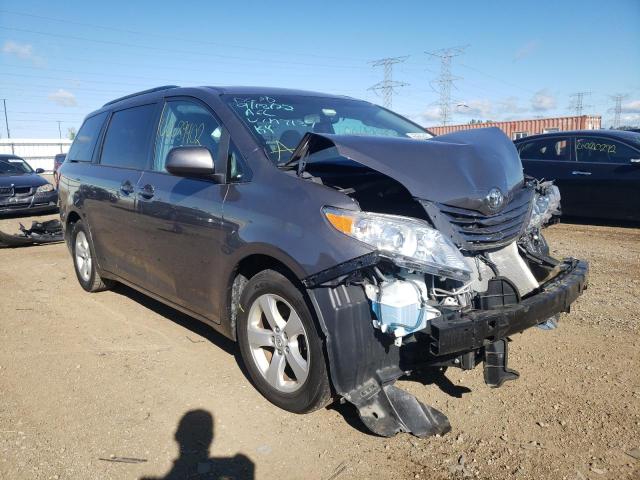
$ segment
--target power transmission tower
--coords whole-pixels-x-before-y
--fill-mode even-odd
[[[614,113],[613,128],[618,129],[620,126],[620,120],[622,109],[622,102],[626,97],[628,95],[620,94],[615,95],[610,97],[615,101]]]
[[[387,108],[392,108],[392,99],[394,91],[394,88],[406,86],[409,84],[393,80],[393,65],[404,62],[409,56],[405,56],[403,57],[389,57],[369,62],[374,67],[382,66],[384,74],[383,80],[370,87],[368,90],[371,90],[377,93],[381,90],[383,99],[383,106]]]
[[[571,101],[570,108],[575,111],[576,116],[581,116],[585,107],[589,107],[589,105],[584,105],[583,101],[585,96],[591,95],[591,91],[587,91],[583,92],[577,92],[570,95]]]
[[[464,53],[464,51],[469,45],[464,46],[451,47],[424,53],[433,57],[440,59],[440,74],[437,81],[439,85],[439,91],[440,101],[439,99],[441,121],[442,125],[447,125],[451,117],[451,89],[455,81],[461,79],[461,77],[456,77],[452,75],[451,70],[452,59]]]

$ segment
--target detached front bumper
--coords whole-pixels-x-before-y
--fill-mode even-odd
[[[0,197],[0,214],[23,214],[25,213],[32,214],[56,210],[58,201],[58,192],[54,190],[50,192],[36,193],[32,195],[23,197],[14,196],[12,197]]]
[[[429,352],[438,356],[478,349],[496,340],[501,339],[542,323],[556,314],[569,311],[571,305],[588,286],[588,262],[570,259],[564,261],[568,268],[542,286],[537,293],[526,298],[517,304],[493,310],[473,310],[463,313],[454,312],[433,320],[431,324]]]
[[[393,383],[402,376],[424,367],[459,366],[472,369],[478,362],[485,361],[485,379],[490,386],[499,386],[505,380],[517,377],[517,373],[507,369],[506,337],[541,323],[561,312],[566,312],[588,285],[588,263],[583,261],[567,259],[561,272],[519,303],[493,310],[473,310],[445,313],[439,318],[431,321],[430,326],[408,338],[401,347],[395,345],[392,337],[373,327],[371,307],[361,285],[341,284],[334,286],[315,286],[307,290],[325,337],[328,365],[334,389],[343,398],[356,406],[363,421],[372,431],[386,437],[403,431],[422,436],[444,433],[450,429],[449,421],[442,413],[421,403],[411,395],[395,387]]]

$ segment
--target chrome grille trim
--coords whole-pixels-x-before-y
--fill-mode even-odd
[[[524,188],[514,194],[502,211],[492,215],[486,215],[478,211],[425,201],[420,201],[434,225],[444,234],[450,237],[452,241],[462,249],[467,251],[488,250],[499,248],[512,242],[522,234],[529,220],[532,206],[533,189]]]

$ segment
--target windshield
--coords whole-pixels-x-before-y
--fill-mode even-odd
[[[32,173],[33,169],[22,159],[18,158],[0,158],[0,175],[19,175],[23,174]]]
[[[257,95],[223,95],[224,100],[238,116],[262,146],[266,149],[274,163],[282,165],[288,162],[294,150],[306,132],[352,135],[387,136],[421,139],[427,139],[433,137],[419,126],[400,116],[368,102],[344,98],[318,97],[295,95],[275,95],[271,96]]]

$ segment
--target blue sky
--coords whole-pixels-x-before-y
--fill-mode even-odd
[[[475,2],[369,2],[329,1],[228,2],[191,0],[180,2],[137,1],[119,2],[2,0],[0,8],[0,98],[6,98],[12,137],[58,137],[58,120],[65,135],[67,128],[79,126],[84,116],[110,99],[156,85],[262,85],[292,87],[345,94],[379,103],[383,100],[368,88],[382,79],[382,69],[372,67],[369,62],[382,57],[409,56],[394,68],[394,79],[410,84],[396,90],[392,108],[426,126],[439,124],[437,84],[439,61],[423,52],[466,44],[464,53],[453,60],[452,73],[459,78],[452,90],[454,123],[464,123],[472,119],[494,120],[570,115],[570,94],[581,91],[593,92],[585,98],[585,113],[601,114],[606,127],[612,120],[613,94],[624,94],[622,123],[640,125],[640,0],[597,1]],[[0,122],[0,135],[6,137],[4,122]]]

